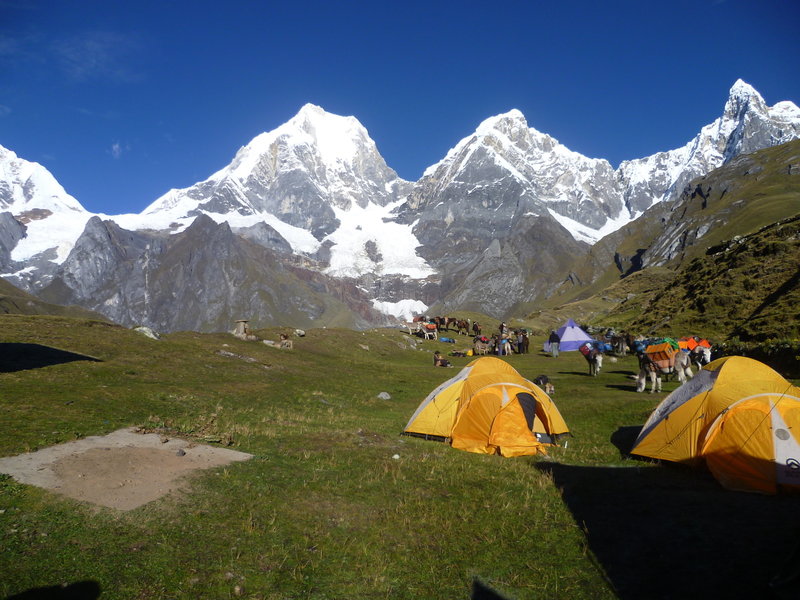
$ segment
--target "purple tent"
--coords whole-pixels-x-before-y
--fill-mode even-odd
[[[560,344],[559,349],[561,352],[568,351],[576,351],[585,343],[593,339],[588,335],[571,319],[560,328],[556,332],[560,339]],[[542,347],[545,352],[550,352],[550,344],[547,340]]]

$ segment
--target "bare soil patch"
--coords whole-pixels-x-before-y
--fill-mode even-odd
[[[252,455],[228,449],[209,446],[180,439],[169,439],[156,433],[139,433],[134,429],[122,429],[103,436],[93,436],[17,456],[0,458],[0,473],[8,474],[21,483],[39,486],[74,499],[121,510],[131,510],[179,489],[186,489],[190,484],[188,475],[198,470],[210,468],[250,459]]]

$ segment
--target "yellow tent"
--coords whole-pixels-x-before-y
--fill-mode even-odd
[[[472,452],[508,456],[545,454],[544,445],[555,445],[558,436],[569,432],[556,406],[545,392],[522,376],[505,361],[492,357],[482,357],[472,361],[454,377],[434,389],[415,411],[404,430],[404,434],[451,442],[452,447]]]
[[[704,461],[723,486],[729,489],[775,493],[779,490],[800,490],[800,388],[794,386],[769,367],[753,359],[735,356],[718,359],[703,367],[698,374],[673,392],[655,409],[644,426],[631,452],[636,455],[683,463],[694,464]]]

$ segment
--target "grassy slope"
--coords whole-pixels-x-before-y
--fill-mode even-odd
[[[198,475],[191,493],[165,498],[125,514],[91,507],[0,477],[0,594],[8,595],[38,586],[89,580],[99,583],[103,598],[231,598],[237,585],[251,598],[465,598],[475,577],[513,598],[685,597],[687,591],[759,593],[776,568],[770,558],[794,544],[794,533],[776,523],[795,508],[784,500],[724,492],[704,474],[623,461],[614,443],[630,444],[630,430],[641,424],[660,398],[632,392],[632,357],[609,363],[598,379],[587,378],[583,358],[572,352],[554,360],[537,352],[508,358],[528,378],[547,372],[557,385],[556,400],[575,437],[566,449],[553,449],[548,459],[509,459],[458,452],[443,445],[398,435],[423,396],[456,371],[432,368],[429,351],[454,347],[434,341],[415,343],[398,331],[310,330],[289,353],[222,334],[175,333],[157,342],[121,327],[68,318],[0,315],[0,350],[6,366],[0,373],[0,456],[131,425],[165,426],[182,435],[223,439],[256,459]],[[711,515],[748,516],[731,531]],[[721,566],[746,560],[752,568],[735,575]],[[74,353],[62,361],[32,344]],[[650,560],[654,538],[664,556],[656,564]],[[278,329],[257,333],[277,340]],[[683,575],[663,581],[663,570]],[[773,531],[768,540],[756,531]],[[376,398],[384,390],[391,400]]]
[[[800,216],[765,228],[758,232],[712,249],[709,256],[695,259],[679,272],[672,283],[654,295],[644,311],[631,320],[630,326],[636,328],[648,327],[658,333],[677,329],[683,331],[698,330],[701,335],[727,338],[733,335],[744,340],[761,342],[778,339],[800,340]]]
[[[569,316],[579,321],[647,335],[700,335],[717,342],[736,340],[762,346],[779,342],[797,345],[800,335],[800,216],[763,228],[755,233],[712,247],[707,256],[695,258],[676,270],[660,267],[645,269],[615,283],[596,295],[530,316],[534,323],[543,320],[562,322]],[[794,375],[799,370],[795,363],[790,370]],[[791,367],[785,360],[782,368]]]

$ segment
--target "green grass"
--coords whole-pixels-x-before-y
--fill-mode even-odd
[[[189,492],[172,495],[127,512],[94,507],[0,476],[0,597],[61,583],[96,582],[104,599],[153,598],[467,598],[475,578],[510,598],[592,598],[681,596],[681,584],[724,592],[757,591],[778,568],[769,559],[793,544],[793,530],[776,526],[792,507],[782,499],[724,492],[703,472],[661,468],[624,458],[620,451],[664,394],[636,394],[632,387],[633,357],[607,362],[599,378],[588,378],[584,359],[573,351],[555,360],[539,352],[542,338],[532,340],[532,354],[507,358],[528,379],[546,372],[556,385],[555,399],[573,434],[567,447],[553,449],[547,457],[506,459],[456,451],[443,444],[398,435],[419,403],[431,389],[458,371],[432,368],[430,351],[454,346],[432,341],[413,341],[400,331],[311,330],[287,352],[220,334],[175,333],[156,341],[121,327],[64,317],[0,316],[0,343],[7,366],[10,352],[28,352],[30,368],[0,368],[0,455],[6,456],[126,426],[166,427],[176,435],[213,440],[256,456],[250,461],[199,473]],[[709,552],[737,565],[736,547],[745,552],[752,570],[721,581],[695,572],[695,563],[717,564]],[[678,505],[699,516],[740,514],[744,522],[726,538],[717,520],[682,517]],[[670,556],[661,561],[691,574],[661,582],[663,565],[649,559],[648,540]],[[769,544],[751,533],[757,526],[771,532]],[[256,333],[277,340],[278,329]],[[471,359],[454,358],[457,369]]]

